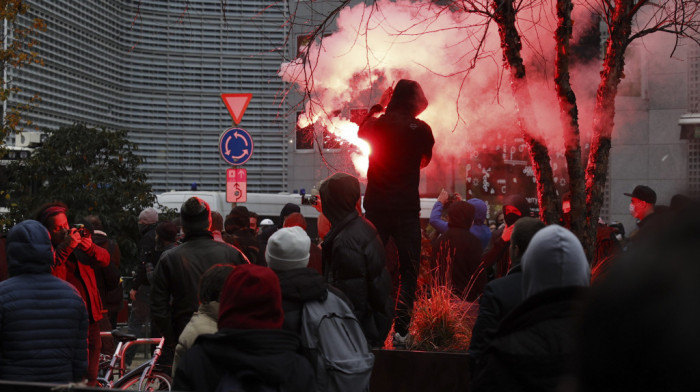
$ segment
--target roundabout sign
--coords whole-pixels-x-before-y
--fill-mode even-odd
[[[226,130],[221,134],[219,142],[219,150],[222,157],[225,161],[232,165],[241,165],[248,161],[252,155],[253,151],[253,140],[249,133],[243,129],[234,127]]]

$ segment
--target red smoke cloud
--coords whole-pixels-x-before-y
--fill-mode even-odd
[[[351,109],[370,107],[377,102],[382,92],[402,78],[417,80],[422,86],[430,106],[419,116],[432,127],[436,142],[433,155],[441,158],[464,157],[487,150],[493,150],[504,141],[520,136],[507,72],[504,68],[496,24],[485,25],[486,19],[480,15],[448,10],[431,2],[391,1],[379,0],[374,6],[361,4],[343,9],[337,20],[338,31],[309,46],[307,69],[299,60],[283,64],[280,70],[281,77],[303,89],[306,85],[305,75],[313,75],[312,101],[307,101],[300,125],[317,122],[323,124],[333,133],[345,132],[343,138],[355,145],[357,126],[349,122]],[[523,35],[523,54],[525,58],[538,128],[536,132],[554,152],[563,150],[560,116],[553,80],[555,14],[552,4],[542,3],[520,12],[520,28]],[[572,69],[572,83],[577,94],[583,136],[588,137],[589,121],[598,80],[600,61],[591,66]],[[583,7],[575,7],[582,15],[574,15],[577,30],[587,29],[588,11]],[[358,173],[364,174],[366,158],[359,149],[354,160]],[[427,170],[440,170],[431,164]]]

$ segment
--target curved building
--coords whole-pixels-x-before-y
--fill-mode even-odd
[[[137,143],[154,192],[188,189],[195,182],[200,190],[225,190],[227,164],[218,153],[219,137],[224,130],[232,126],[232,119],[221,99],[221,93],[252,93],[253,97],[239,125],[251,134],[255,145],[254,153],[244,166],[248,171],[248,190],[252,192],[275,192],[287,190],[289,122],[285,117],[287,109],[281,94],[285,85],[276,73],[285,56],[287,2],[247,1],[111,1],[105,0],[75,1],[67,0],[41,1],[31,0],[29,13],[18,21],[24,25],[37,16],[47,23],[47,31],[39,36],[40,45],[36,48],[46,65],[8,70],[13,83],[24,91],[11,99],[16,101],[38,93],[42,100],[39,106],[24,116],[39,127],[57,128],[77,121],[93,126],[128,130],[130,139]]]

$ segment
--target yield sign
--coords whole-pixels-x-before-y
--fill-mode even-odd
[[[243,115],[252,97],[252,93],[245,93],[241,94],[221,94],[222,99],[231,115],[235,124],[238,125],[241,121]]]

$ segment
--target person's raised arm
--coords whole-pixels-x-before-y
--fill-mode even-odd
[[[435,228],[437,232],[441,234],[447,231],[448,226],[448,222],[442,219],[442,214],[443,208],[448,199],[449,195],[447,191],[443,188],[440,193],[438,197],[436,202],[432,208],[429,220],[429,224]]]

